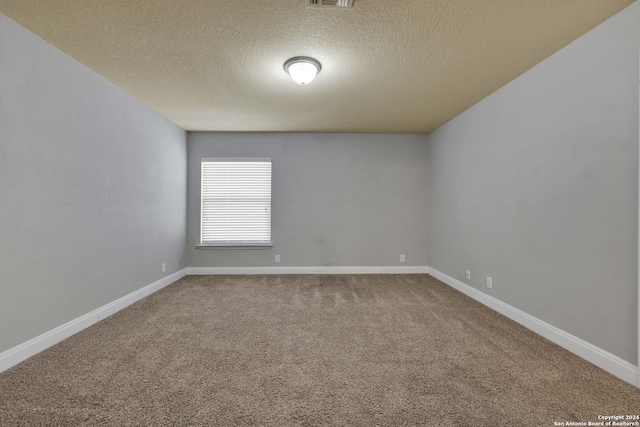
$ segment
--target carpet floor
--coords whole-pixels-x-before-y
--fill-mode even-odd
[[[640,414],[640,390],[618,379],[427,275],[272,275],[266,276],[189,276],[0,374],[0,426],[407,426],[553,426],[557,423],[598,421],[598,416]]]

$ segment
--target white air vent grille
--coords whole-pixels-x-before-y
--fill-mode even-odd
[[[308,8],[351,8],[353,4],[353,0],[305,0],[305,6]]]

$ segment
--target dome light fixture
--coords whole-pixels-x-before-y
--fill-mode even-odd
[[[321,69],[321,64],[313,58],[300,56],[291,58],[284,63],[284,68],[295,82],[301,85],[305,85],[313,81],[316,75]]]

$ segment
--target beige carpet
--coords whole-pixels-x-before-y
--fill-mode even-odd
[[[290,425],[407,426],[553,426],[555,421],[597,421],[599,415],[640,414],[640,391],[538,336],[427,275],[284,275],[280,276],[189,276],[0,375],[0,425],[113,426],[286,426]]]

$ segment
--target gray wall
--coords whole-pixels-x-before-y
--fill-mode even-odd
[[[186,218],[186,142],[185,132],[12,21],[0,14],[0,352],[12,347],[153,282],[161,278],[161,262],[167,262],[167,274],[182,269]]]
[[[247,133],[188,133],[188,188],[187,265],[191,267],[224,266],[361,266],[426,265],[426,197],[424,190],[426,179],[426,141],[424,135]],[[272,250],[198,250],[200,215],[200,161],[201,157],[268,157],[272,159],[272,238],[274,245]],[[274,264],[274,254],[281,254],[281,264]],[[406,263],[401,265],[398,258],[401,253],[406,255]]]
[[[638,50],[640,46],[640,5],[635,3],[482,101],[428,136],[428,230],[430,266],[635,364],[637,360],[637,289],[638,71]],[[493,290],[486,288],[486,275],[493,276]],[[472,281],[465,280],[465,268],[472,270]]]

